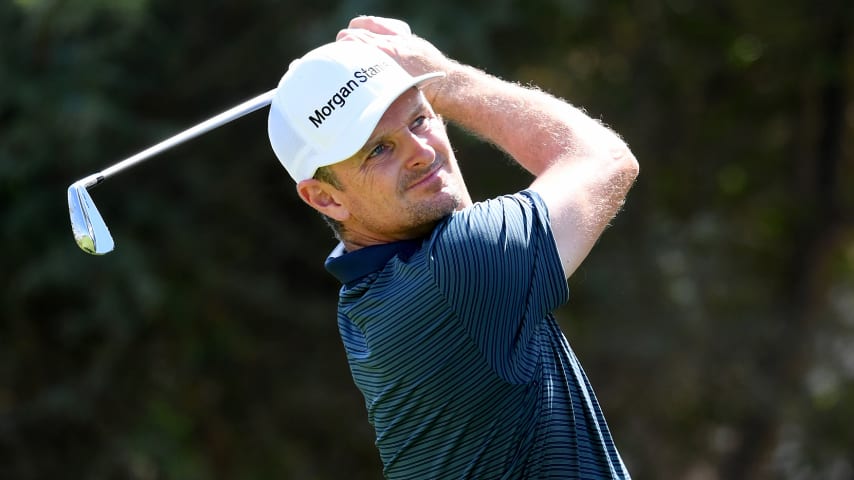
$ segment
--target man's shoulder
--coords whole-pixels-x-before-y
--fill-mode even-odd
[[[490,237],[501,233],[501,230],[517,225],[522,228],[530,228],[531,221],[538,220],[542,223],[547,224],[548,220],[547,210],[540,196],[532,190],[524,190],[516,193],[503,195],[478,202],[464,209],[455,212],[438,224],[431,235],[431,243],[438,241],[448,241],[453,242],[457,240],[468,241],[482,237]]]

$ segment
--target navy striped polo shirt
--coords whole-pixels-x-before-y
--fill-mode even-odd
[[[386,477],[405,479],[621,479],[630,478],[616,449],[590,383],[550,311],[567,302],[568,288],[550,227],[546,208],[537,194],[528,190],[473,205],[442,220],[427,238],[368,247],[346,254],[339,246],[327,260],[326,266],[343,284],[339,296],[338,325],[354,381],[363,394]]]

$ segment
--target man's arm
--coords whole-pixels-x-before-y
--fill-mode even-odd
[[[358,17],[350,22],[349,28],[339,33],[338,38],[364,41],[378,46],[390,54],[413,75],[440,70],[446,72],[447,77],[425,87],[425,94],[439,114],[502,149],[524,168],[536,176],[530,188],[540,194],[548,208],[556,243],[567,278],[578,268],[610,221],[617,213],[638,173],[638,164],[626,144],[613,132],[571,105],[541,91],[506,82],[469,66],[462,65],[446,57],[428,42],[411,34],[407,25],[397,20],[374,17]]]

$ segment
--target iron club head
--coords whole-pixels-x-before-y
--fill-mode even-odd
[[[76,242],[83,251],[96,255],[102,255],[113,250],[114,246],[114,241],[103,219],[93,201],[84,182],[80,181],[72,184],[68,189],[68,202],[72,231]]]
[[[99,172],[73,183],[68,190],[68,201],[73,234],[78,245],[87,253],[100,255],[113,251],[114,241],[102,218],[90,196],[87,189],[100,183],[109,177],[138,163],[196,137],[262,108],[270,104],[277,89],[272,89],[225,111],[203,122],[162,141]]]

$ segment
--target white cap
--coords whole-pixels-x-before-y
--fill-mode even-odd
[[[318,168],[346,160],[362,148],[388,107],[404,92],[423,81],[445,75],[441,71],[413,77],[384,52],[375,47],[356,41],[340,41],[321,46],[292,62],[281,80],[271,104],[268,121],[268,132],[273,151],[293,179],[297,182],[313,177]]]

